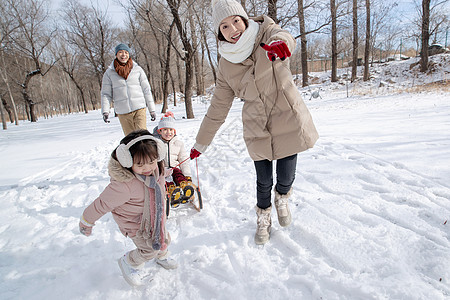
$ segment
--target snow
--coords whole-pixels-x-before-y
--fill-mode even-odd
[[[315,74],[320,83],[302,90],[320,135],[315,147],[299,155],[293,194],[290,205],[294,221],[288,228],[280,228],[274,210],[271,240],[264,246],[254,245],[253,238],[256,224],[255,205],[255,172],[242,138],[241,110],[244,103],[236,99],[228,117],[210,148],[198,160],[198,177],[205,207],[200,213],[189,207],[172,210],[167,225],[172,237],[171,256],[179,262],[179,268],[172,271],[159,268],[151,261],[145,265],[152,280],[144,287],[132,288],[122,278],[116,260],[127,251],[134,248],[132,241],[121,235],[111,215],[107,214],[98,221],[90,238],[78,233],[78,221],[83,210],[108,185],[107,163],[110,154],[123,136],[117,117],[104,124],[99,111],[42,119],[35,123],[22,122],[20,126],[11,126],[0,134],[1,163],[0,186],[0,299],[450,299],[450,202],[450,102],[448,86],[416,89],[419,84],[450,80],[450,55],[440,55],[431,59],[444,62],[432,76],[423,76],[408,68],[412,61],[394,62],[375,67],[371,83],[349,83],[331,84],[325,81],[325,74]],[[187,149],[193,145],[198,128],[209,104],[198,99],[194,103],[195,119],[183,119],[185,106],[170,107],[177,119],[177,134],[183,138]],[[321,98],[309,100],[311,90],[320,90]],[[148,121],[151,130],[157,123]],[[196,164],[192,161],[191,166],[196,174]],[[378,89],[380,82],[388,83]]]

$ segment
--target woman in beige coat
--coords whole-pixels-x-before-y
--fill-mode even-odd
[[[220,59],[218,69],[218,74],[214,96],[198,132],[195,145],[191,150],[191,158],[197,157],[207,149],[219,128],[224,122],[235,97],[245,100],[242,112],[244,139],[250,156],[254,161],[257,178],[257,228],[254,243],[263,244],[269,240],[271,224],[271,191],[273,184],[272,161],[277,160],[276,169],[275,204],[280,225],[284,227],[291,223],[291,216],[288,206],[288,199],[291,194],[296,170],[297,153],[304,151],[313,146],[318,138],[318,134],[314,125],[310,114],[298,90],[294,84],[287,59],[295,48],[295,39],[266,15],[250,19],[241,5],[234,0],[212,0],[213,25],[218,35]]]

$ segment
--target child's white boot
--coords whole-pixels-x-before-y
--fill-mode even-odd
[[[257,226],[256,233],[254,239],[256,244],[261,245],[267,243],[270,237],[271,225],[271,212],[272,206],[269,207],[265,209],[262,209],[256,206],[255,209],[256,209],[257,219]]]
[[[156,259],[156,263],[165,269],[169,270],[174,269],[176,269],[178,266],[177,262],[175,260],[168,258],[161,259],[157,258]]]
[[[129,264],[127,256],[128,256],[128,253],[118,259],[118,263],[121,270],[124,278],[130,285],[137,286],[143,285],[143,274],[141,274],[141,270],[144,266],[145,264],[144,263],[136,267],[133,267]]]
[[[275,204],[278,217],[278,221],[280,225],[280,226],[285,227],[289,226],[291,222],[291,214],[288,205],[288,200],[292,193],[292,187],[289,192],[287,194],[283,195],[279,194],[275,189]]]
[[[168,270],[172,269],[176,269],[178,266],[177,262],[169,257],[169,251],[167,251],[164,255],[155,259],[156,263],[162,267]]]

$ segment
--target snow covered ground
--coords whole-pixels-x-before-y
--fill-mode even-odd
[[[243,102],[236,100],[226,121],[210,148],[198,160],[199,179],[205,208],[199,213],[188,207],[172,211],[167,225],[172,237],[170,251],[179,264],[178,270],[167,271],[150,262],[145,267],[154,279],[144,287],[132,288],[123,280],[115,259],[134,248],[132,242],[121,235],[110,213],[99,220],[91,237],[84,237],[78,231],[78,221],[83,209],[108,185],[107,164],[110,154],[123,136],[117,117],[104,124],[98,111],[66,116],[13,126],[0,133],[0,299],[338,299],[450,299],[450,291],[450,169],[450,94],[448,86],[418,93],[405,92],[431,78],[415,76],[403,61],[376,70],[371,84],[350,85],[348,98],[346,85],[321,83],[305,89],[305,98],[321,137],[315,147],[299,155],[295,185],[291,205],[293,223],[287,228],[279,227],[274,211],[271,241],[263,246],[254,245],[253,238],[255,227],[255,172],[243,141],[240,114]],[[170,107],[177,118],[177,133],[184,139],[187,150],[193,145],[196,133],[208,104],[199,100],[194,103],[195,120],[183,119],[184,106]],[[433,75],[433,81],[450,80],[449,55],[443,57],[448,63]],[[309,90],[320,89],[322,98],[309,100]],[[149,129],[157,124],[149,121]]]

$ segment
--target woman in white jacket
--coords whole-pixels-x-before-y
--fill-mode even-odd
[[[124,44],[118,44],[115,49],[115,53],[116,57],[106,71],[103,76],[101,94],[101,101],[103,118],[106,123],[109,123],[109,114],[111,103],[113,101],[115,111],[118,116],[125,136],[134,131],[140,129],[147,129],[145,107],[148,107],[152,122],[156,119],[155,106],[148,80],[143,69],[134,62],[130,57],[130,48]]]

